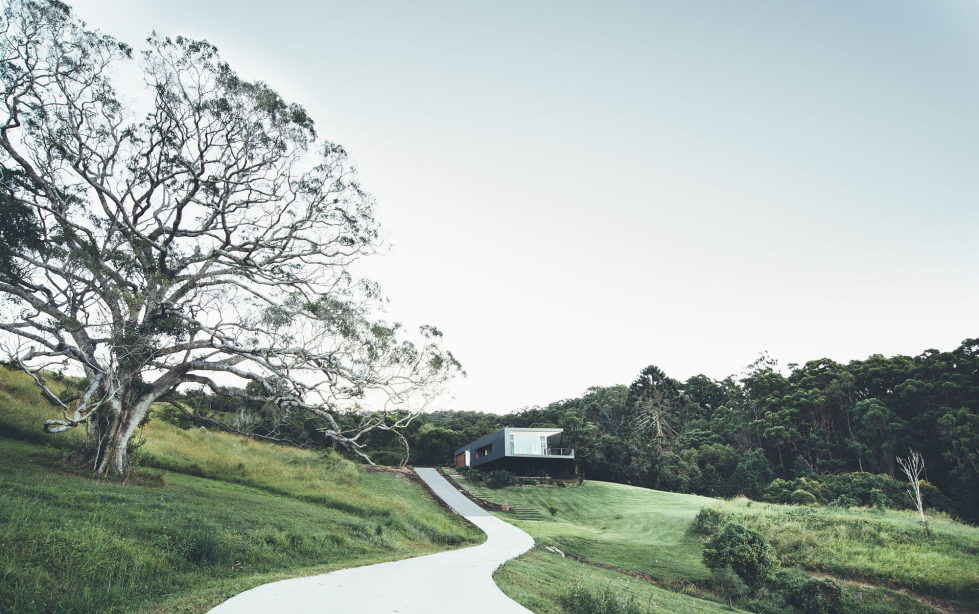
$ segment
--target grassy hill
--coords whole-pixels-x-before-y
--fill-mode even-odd
[[[39,421],[55,414],[43,404],[27,377],[0,368],[0,612],[200,612],[245,589],[272,580],[424,554],[481,541],[483,535],[437,505],[418,485],[396,472],[365,472],[337,456],[252,441],[242,437],[200,430],[183,431],[153,419],[138,434],[145,441],[138,453],[140,468],[129,485],[98,479],[69,469],[59,461],[83,433],[41,434]]]
[[[560,614],[566,611],[560,601],[582,587],[592,594],[608,592],[629,596],[652,612],[666,611],[680,613],[732,612],[729,606],[699,598],[705,594],[690,581],[707,578],[708,572],[700,561],[700,539],[686,530],[700,508],[716,501],[710,498],[657,491],[612,483],[588,481],[576,488],[536,487],[525,486],[502,489],[496,493],[510,504],[535,508],[549,519],[542,522],[514,522],[534,536],[538,546],[534,551],[504,565],[494,578],[508,595],[539,614]],[[657,583],[593,565],[587,565],[546,550],[550,546],[577,558],[649,576]]]
[[[532,534],[538,542],[538,549],[503,567],[496,577],[503,591],[540,613],[562,612],[556,604],[578,582],[600,589],[607,584],[639,596],[639,603],[664,597],[648,590],[638,592],[635,575],[645,576],[645,584],[707,599],[723,601],[725,596],[701,561],[703,539],[691,531],[692,520],[702,506],[716,506],[739,523],[760,530],[772,543],[783,566],[801,568],[855,581],[846,588],[865,612],[935,612],[922,599],[951,611],[976,611],[979,607],[979,529],[936,515],[929,520],[935,537],[925,541],[912,514],[898,511],[848,510],[753,503],[743,500],[724,502],[704,497],[658,491],[619,484],[586,481],[580,488],[521,486],[499,489],[495,494],[512,505],[535,508],[544,514],[545,522],[523,522],[506,518]],[[658,607],[680,612],[695,611],[709,601],[699,600]],[[545,551],[552,546],[579,560],[594,563],[588,566]],[[527,578],[536,575],[548,582],[529,582]],[[915,598],[880,586],[915,593]]]
[[[774,546],[783,565],[794,566],[839,578],[899,589],[952,604],[967,611],[979,611],[979,528],[957,522],[940,513],[928,514],[931,537],[924,536],[916,513],[896,510],[879,511],[867,508],[844,509],[759,503],[740,498],[720,503],[716,507],[741,524],[764,533]]]

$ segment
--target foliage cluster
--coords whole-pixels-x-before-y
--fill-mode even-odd
[[[746,585],[756,589],[768,581],[779,565],[773,549],[763,535],[736,523],[725,523],[706,543],[703,555],[704,563],[711,571],[730,567]]]
[[[835,581],[815,578],[807,573],[797,569],[786,569],[778,572],[775,576],[772,584],[781,594],[787,603],[796,609],[801,614],[843,614],[855,611],[855,604],[840,584]]]
[[[515,483],[514,476],[510,471],[504,470],[494,470],[487,473],[485,478],[486,484],[492,488],[500,488],[512,485]]]

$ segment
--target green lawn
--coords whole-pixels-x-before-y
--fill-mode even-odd
[[[549,518],[549,522],[524,522],[518,524],[530,533],[543,545],[552,545],[581,557],[648,575],[663,582],[704,580],[711,574],[701,562],[701,539],[687,530],[700,508],[718,502],[707,497],[659,491],[613,483],[586,481],[582,486],[575,488],[541,487],[511,487],[497,491],[499,496],[511,504],[536,508]]]
[[[594,592],[600,592],[606,589],[619,596],[631,596],[638,605],[650,613],[696,614],[740,611],[721,604],[697,598],[662,588],[650,583],[621,573],[583,564],[555,554],[535,550],[506,563],[496,572],[494,579],[509,596],[537,614],[564,614],[565,610],[560,604],[561,598],[570,595],[576,584],[583,586]]]
[[[147,440],[138,452],[142,467],[133,485],[97,479],[67,469],[59,460],[78,437],[73,433],[50,436],[40,433],[39,422],[49,414],[26,378],[0,370],[0,611],[26,614],[36,612],[202,612],[240,591],[271,580],[423,554],[482,541],[483,535],[437,505],[419,486],[397,473],[365,473],[337,456],[256,442],[226,434],[198,430],[183,431],[153,420],[139,434]]]
[[[580,582],[593,591],[601,591],[607,586],[635,595],[641,605],[655,604],[649,611],[702,612],[730,611],[728,607],[698,597],[711,596],[697,584],[711,575],[701,562],[701,539],[687,530],[699,509],[717,502],[712,498],[658,491],[612,483],[589,481],[576,488],[519,486],[496,490],[495,494],[509,504],[540,510],[548,520],[520,522],[505,514],[500,515],[529,532],[536,539],[537,549],[502,568],[495,578],[503,591],[537,613],[563,612],[556,599],[570,593],[575,583]],[[569,555],[649,576],[661,586],[620,573],[577,562],[540,551],[547,546],[556,547]]]

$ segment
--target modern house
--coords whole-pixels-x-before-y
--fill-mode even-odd
[[[505,469],[516,475],[535,476],[569,477],[574,473],[574,449],[560,447],[563,429],[557,428],[504,428],[469,443],[455,452],[455,467],[476,467],[488,470]]]

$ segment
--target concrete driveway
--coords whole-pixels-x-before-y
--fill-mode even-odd
[[[460,493],[435,470],[420,468],[415,470],[422,480],[455,511],[483,530],[488,536],[487,541],[478,546],[386,563],[341,570],[322,575],[291,579],[259,586],[238,595],[211,610],[212,614],[265,614],[282,612],[288,614],[455,614],[531,614],[529,610],[508,598],[493,582],[492,575],[498,566],[530,549],[534,542],[528,534],[481,509]]]

